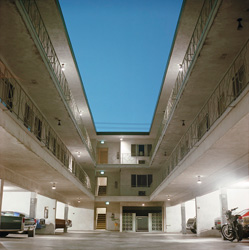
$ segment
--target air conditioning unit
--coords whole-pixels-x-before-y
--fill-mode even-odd
[[[138,191],[138,195],[141,196],[146,196],[146,191]]]

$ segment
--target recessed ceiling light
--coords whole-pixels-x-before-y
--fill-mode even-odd
[[[104,173],[104,171],[100,171],[100,174],[103,175]]]
[[[101,140],[100,143],[103,144],[105,143],[104,140]]]

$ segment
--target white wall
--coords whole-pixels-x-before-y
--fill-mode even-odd
[[[28,215],[29,215],[30,209],[30,204],[31,192],[14,192],[4,191],[3,194],[2,207],[2,211],[14,211],[24,213]]]
[[[44,208],[47,207],[48,207],[49,212],[48,213],[48,218],[45,219],[45,223],[48,224],[53,223],[51,224],[55,224],[56,206],[56,200],[48,198],[44,196],[38,194],[37,197],[37,213],[36,211],[37,219],[45,218],[44,217]]]
[[[187,224],[187,220],[190,218],[194,218],[196,215],[196,209],[195,200],[190,200],[186,202],[185,203],[185,208],[186,218],[186,222]]]
[[[237,207],[239,208],[235,211],[238,212],[244,209],[248,209],[249,207],[249,189],[227,189],[227,193],[228,209],[231,209]]]
[[[64,219],[65,205],[64,203],[57,201],[56,208],[56,218],[59,219]]]
[[[115,171],[111,172],[109,171],[105,171],[104,175],[101,175],[98,171],[96,174],[96,178],[99,177],[107,177],[107,196],[116,196],[120,195],[120,175],[119,171]],[[115,182],[117,182],[117,189],[115,186]]]
[[[201,234],[206,232],[210,230],[214,226],[214,222],[215,218],[220,217],[220,199],[219,194],[220,196],[220,191],[217,191],[210,193],[196,198],[197,214],[197,234]]]
[[[168,207],[166,207],[166,232],[172,232],[177,233],[181,232],[182,228],[181,224],[181,206],[179,203],[179,205]]]
[[[93,204],[91,209],[79,208],[74,207],[70,206],[69,207],[68,219],[72,221],[72,227],[68,228],[68,231],[73,230],[93,230],[94,228],[94,206]]]
[[[98,144],[97,148],[108,148],[108,164],[120,164],[120,159],[117,159],[117,153],[121,154],[120,153],[120,143],[118,142],[119,143],[106,142],[103,144],[102,145],[99,141]],[[98,153],[98,150],[97,151]]]
[[[110,205],[106,206],[107,210],[106,211],[106,229],[112,231],[117,230],[115,231],[119,231],[120,219],[120,203],[110,203]],[[114,214],[114,218],[119,220],[113,220],[112,218],[112,214]],[[115,223],[119,224],[115,227]]]

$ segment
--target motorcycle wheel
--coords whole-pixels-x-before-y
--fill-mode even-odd
[[[221,231],[222,235],[225,240],[233,241],[234,240],[236,236],[234,231],[231,229],[230,228],[228,225],[223,225],[221,229]]]
[[[243,228],[241,224],[238,224],[237,227],[237,233],[238,237],[237,240],[240,241],[243,239]]]

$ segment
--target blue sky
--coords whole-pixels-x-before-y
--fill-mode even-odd
[[[149,132],[161,87],[162,82],[182,3],[182,0],[68,0],[59,0],[79,69],[97,132]]]

